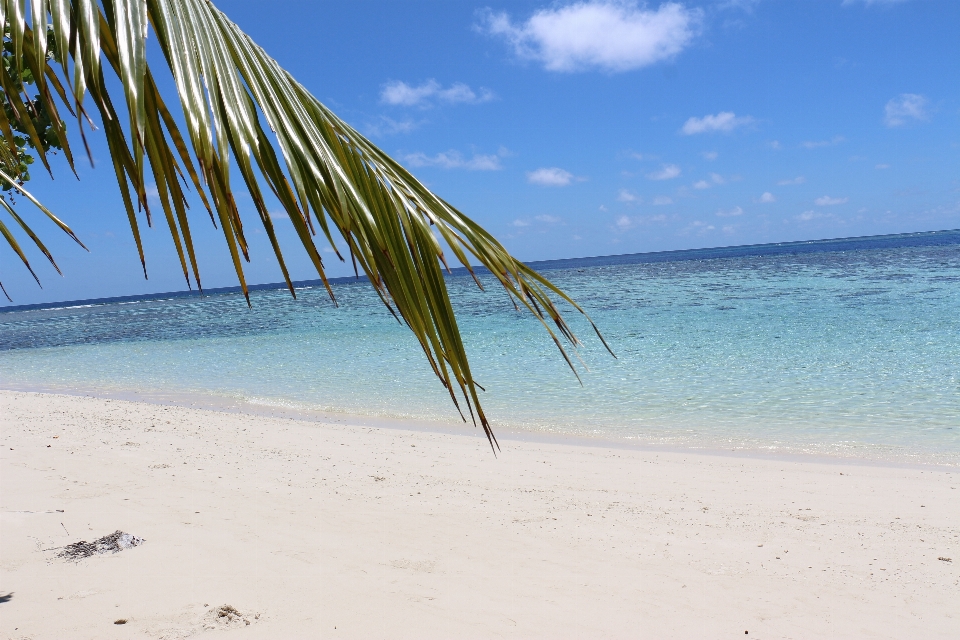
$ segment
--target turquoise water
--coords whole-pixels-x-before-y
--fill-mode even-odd
[[[960,233],[942,245],[900,247],[907,242],[870,242],[807,253],[730,250],[708,260],[662,254],[632,259],[567,261],[545,273],[590,312],[619,358],[611,358],[583,321],[568,315],[584,342],[582,388],[536,320],[514,310],[504,294],[491,286],[482,294],[465,276],[450,277],[449,284],[478,381],[488,390],[481,398],[496,431],[527,431],[619,439],[642,444],[823,455],[960,465],[960,243]],[[0,387],[62,389],[172,397],[200,394],[261,405],[452,424],[460,419],[408,331],[397,323],[363,282],[334,285],[340,306],[334,309],[322,288],[304,289],[296,301],[279,289],[253,292],[251,309],[235,294],[0,312]]]

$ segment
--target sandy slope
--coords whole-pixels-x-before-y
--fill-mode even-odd
[[[505,440],[499,460],[477,436],[338,426],[88,398],[0,391],[0,638],[182,638],[197,635],[244,638],[379,637],[720,637],[797,638],[825,637],[960,638],[960,478],[956,472],[654,452]],[[44,549],[99,537],[119,529],[147,539],[141,547],[71,563]],[[251,623],[216,616],[216,608],[228,603]]]

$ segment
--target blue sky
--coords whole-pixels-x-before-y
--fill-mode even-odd
[[[624,2],[298,2],[275,0],[268,15],[252,0],[220,0],[217,4],[325,104],[408,167],[431,188],[490,230],[521,259],[530,260],[955,228],[960,227],[960,51],[960,2],[935,0]],[[0,250],[1,278],[17,304],[183,289],[184,285],[170,239],[162,226],[144,232],[150,281],[144,281],[102,139],[93,135],[97,170],[81,161],[79,183],[60,162],[54,183],[36,170],[30,188],[73,227],[93,251],[88,254],[38,222],[66,275],[62,279],[31,253],[45,288],[40,290],[7,249]],[[224,242],[198,205],[192,215],[206,287],[236,285]],[[254,250],[249,282],[275,282],[282,279],[249,200],[240,199]],[[289,228],[281,234],[295,278],[315,278]],[[330,259],[331,276],[351,273]]]

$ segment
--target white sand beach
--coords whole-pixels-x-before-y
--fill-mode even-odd
[[[251,638],[663,638],[755,637],[760,638],[960,638],[960,474],[954,471],[807,460],[783,460],[502,439],[499,458],[470,426],[458,434],[338,425],[84,397],[4,391],[0,393],[0,633],[3,639],[84,638],[183,638],[201,636]],[[98,538],[119,530],[144,538],[141,546],[73,562],[56,556],[64,545]],[[227,604],[239,614],[218,615]]]

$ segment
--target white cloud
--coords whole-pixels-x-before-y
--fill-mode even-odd
[[[882,170],[890,168],[890,164],[878,164],[874,167],[879,170]]]
[[[827,214],[818,212],[812,210],[808,210],[800,214],[795,217],[798,221],[805,222],[810,221],[815,219],[831,217],[831,214]]]
[[[550,168],[540,168],[534,171],[527,173],[528,182],[544,186],[565,186],[574,180],[574,175],[566,171],[556,167]]]
[[[636,195],[626,189],[621,189],[618,194],[618,201],[625,202],[639,202],[640,198]]]
[[[687,120],[680,131],[685,135],[691,135],[708,132],[728,132],[740,126],[746,125],[753,121],[753,118],[749,116],[738,117],[732,112],[721,112],[715,115],[707,115],[701,118],[692,117]]]
[[[744,210],[739,206],[737,206],[732,209],[726,210],[718,210],[715,214],[719,217],[736,217],[744,214]]]
[[[382,136],[403,133],[409,133],[418,127],[422,123],[409,120],[397,121],[385,116],[381,116],[379,121],[366,127],[366,132],[371,136]]]
[[[465,159],[457,150],[450,150],[431,157],[421,152],[405,155],[403,160],[412,167],[437,166],[446,169],[460,168],[479,171],[491,171],[503,169],[498,155],[485,155],[475,154],[471,159]]]
[[[812,149],[836,145],[845,141],[844,136],[836,136],[829,140],[817,141],[804,141],[800,146],[807,149]]]
[[[703,234],[707,232],[715,230],[715,226],[701,221],[694,221],[682,230],[680,232],[681,235],[686,235],[691,231],[695,231],[699,234]]]
[[[658,171],[647,174],[647,178],[651,180],[666,180],[676,178],[681,174],[681,170],[677,165],[671,164],[666,164]]]
[[[708,152],[702,152],[701,155],[703,158],[709,161],[713,161],[714,160],[718,157],[718,153],[715,151],[712,151]]]
[[[519,227],[525,227],[530,226],[530,223],[521,219],[515,219],[511,224],[512,226]]]
[[[793,179],[787,179],[779,181],[778,185],[782,186],[793,185],[797,185],[802,184],[806,182],[805,176],[799,176]]]
[[[471,160],[465,162],[462,166],[469,170],[492,171],[499,170],[502,168],[499,156],[493,155],[481,155],[475,154]]]
[[[543,223],[552,224],[561,222],[561,218],[545,214],[541,215],[535,216],[535,220]]]
[[[494,99],[494,94],[486,89],[480,89],[479,95],[464,83],[454,83],[446,89],[435,80],[430,79],[418,86],[413,86],[401,81],[394,81],[386,83],[383,87],[381,93],[381,101],[386,104],[404,106],[429,106],[438,101],[451,104],[462,103],[482,103]]]
[[[709,188],[714,185],[718,185],[725,184],[726,180],[720,175],[716,173],[709,173],[710,181],[705,180],[701,180],[694,183],[693,187],[700,190]]]
[[[815,199],[814,203],[819,206],[827,206],[843,204],[848,202],[849,198],[833,198],[826,195]]]
[[[910,119],[923,121],[928,118],[926,107],[928,100],[923,95],[903,93],[899,97],[889,100],[885,106],[885,124],[889,127],[903,126]]]
[[[494,13],[488,10],[482,15],[480,29],[490,34],[505,38],[519,57],[539,61],[550,71],[571,72],[597,68],[609,72],[621,72],[646,66],[674,57],[690,44],[697,32],[703,11],[689,9],[675,2],[668,2],[651,11],[631,0],[588,0],[536,11],[525,23],[515,25],[507,13]]]
[[[778,140],[774,140],[769,143],[769,145],[772,149],[777,150],[782,149],[781,144]]]
[[[651,204],[656,205],[668,205],[673,203],[673,201],[670,197],[664,196],[656,196]]]
[[[629,228],[633,225],[633,222],[628,216],[624,215],[618,218],[615,223],[618,228],[622,230],[625,230]]]
[[[763,203],[772,203],[776,201],[775,197],[772,193],[768,192],[764,192],[759,198],[758,202]]]

